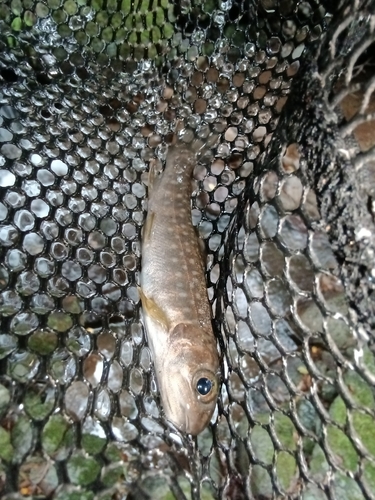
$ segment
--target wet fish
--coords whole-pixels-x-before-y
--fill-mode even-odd
[[[169,148],[164,172],[157,174],[154,168],[150,168],[148,212],[143,233],[141,283],[140,291],[148,341],[152,354],[163,408],[166,416],[179,430],[194,435],[200,433],[209,423],[217,401],[219,361],[216,343],[212,328],[211,311],[206,288],[204,264],[197,233],[191,222],[191,178],[197,156],[183,144]]]

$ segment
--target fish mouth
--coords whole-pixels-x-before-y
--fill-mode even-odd
[[[186,407],[181,401],[178,406],[178,412],[172,411],[172,407],[169,400],[168,401],[165,407],[165,413],[168,420],[181,432],[188,434],[196,435],[197,434],[196,430],[196,426],[192,420]]]
[[[173,426],[174,428],[183,433],[188,434],[195,436],[199,434],[205,428],[207,424],[207,420],[206,415],[189,415],[189,412],[184,404],[180,402],[177,407],[178,411],[174,411],[173,412],[168,400],[168,406],[166,403],[165,407],[164,412],[167,419]]]

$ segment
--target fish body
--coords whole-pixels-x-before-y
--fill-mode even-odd
[[[149,178],[149,191],[148,212],[145,223],[142,242],[141,299],[148,341],[152,354],[163,408],[166,416],[178,429],[195,436],[207,426],[211,418],[217,401],[219,361],[216,343],[212,328],[211,309],[207,294],[204,264],[197,233],[192,224],[191,215],[191,178],[197,156],[184,145],[169,148],[164,172],[158,176],[151,167]]]

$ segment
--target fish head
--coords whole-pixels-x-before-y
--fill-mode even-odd
[[[178,325],[178,335],[172,333],[170,341],[163,357],[162,372],[158,378],[163,408],[166,416],[180,431],[194,435],[199,434],[209,423],[216,405],[219,389],[219,380],[218,375],[219,367],[218,354],[212,331],[208,333],[192,325]]]

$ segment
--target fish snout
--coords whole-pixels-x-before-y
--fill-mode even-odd
[[[182,432],[193,435],[199,434],[208,424],[214,411],[216,405],[218,390],[217,381],[214,381],[212,388],[205,385],[209,379],[202,376],[202,373],[198,373],[189,380],[186,379],[181,372],[169,378],[170,386],[164,386],[161,392],[164,410],[166,418]],[[203,394],[199,393],[196,387],[197,383],[201,384],[200,388]],[[203,375],[207,374],[203,371]],[[206,389],[210,389],[208,393]]]
[[[182,432],[188,434],[195,436],[204,430],[208,425],[213,413],[213,409],[201,411],[203,410],[200,408],[195,408],[191,406],[188,402],[180,404],[178,415],[174,414],[174,415],[170,417],[166,414],[168,420]]]

